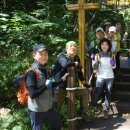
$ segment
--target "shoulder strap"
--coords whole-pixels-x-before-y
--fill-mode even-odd
[[[101,57],[100,53],[95,54],[97,55],[98,62],[100,63],[101,61]]]
[[[40,80],[41,79],[37,69],[36,67],[34,68],[30,67],[26,70],[25,74],[25,76],[27,72],[31,70],[33,70],[36,75],[36,80]]]
[[[92,48],[95,48],[96,44],[95,46],[95,40],[92,40],[91,44],[92,42]]]

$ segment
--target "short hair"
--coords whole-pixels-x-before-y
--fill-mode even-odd
[[[66,43],[66,48],[70,45],[72,45],[77,48],[77,45],[75,41],[70,41]]]
[[[120,24],[122,23],[118,21],[114,24],[117,25],[115,24]]]
[[[112,47],[111,41],[105,38],[101,40],[99,44],[99,48],[101,52],[102,50],[101,46],[105,41],[109,47],[108,50],[109,53]]]

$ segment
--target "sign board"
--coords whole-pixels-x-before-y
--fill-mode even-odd
[[[121,9],[130,7],[130,0],[100,0],[100,3],[106,7],[110,9]]]

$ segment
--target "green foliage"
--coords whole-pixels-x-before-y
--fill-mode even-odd
[[[29,117],[26,115],[28,115],[27,111],[27,107],[26,109],[23,107],[21,107],[17,110],[15,109],[12,114],[9,115],[5,118],[1,120],[0,121],[0,126],[1,126],[0,128],[4,130],[28,130],[32,128],[30,128],[30,124]]]
[[[65,43],[69,40],[78,40],[78,18],[77,12],[68,11],[65,7],[66,4],[77,3],[77,0],[65,0],[67,1],[59,0],[45,0],[47,1],[39,0],[26,0],[28,1],[23,0],[17,1],[19,0],[4,0],[0,2],[0,7],[1,11],[0,16],[0,64],[0,105],[4,105],[8,106],[13,110],[19,110],[17,111],[13,111],[12,115],[7,119],[0,121],[0,126],[2,125],[1,129],[15,130],[15,129],[19,130],[23,130],[22,127],[26,130],[30,129],[29,120],[27,114],[27,110],[18,106],[16,98],[16,94],[17,90],[14,89],[11,83],[12,79],[15,75],[19,75],[23,74],[26,69],[30,66],[33,61],[32,54],[32,47],[37,43],[43,43],[47,45],[49,49],[49,67],[52,63],[57,54],[62,51],[65,46]],[[103,26],[103,21],[108,20],[114,24],[119,19],[123,25],[123,28],[129,28],[129,23],[130,19],[129,14],[129,9],[124,10],[116,11],[104,11],[98,12],[94,11],[90,11],[86,13],[86,17],[87,25],[86,34],[87,34],[86,38],[88,42],[94,37],[95,33],[95,28],[99,26]],[[67,107],[66,103],[62,106],[61,115],[65,126],[67,126]],[[98,0],[86,0],[86,2],[95,2]],[[79,103],[76,102],[77,111],[79,107]],[[25,120],[22,119],[25,117]]]
[[[49,60],[49,65],[51,64],[54,58],[65,46],[66,41],[72,37],[72,35],[69,30],[71,28],[71,24],[70,26],[67,21],[69,16],[66,11],[63,5],[55,3],[52,1],[46,1],[48,2],[42,1],[44,2],[38,2],[38,7],[31,11],[27,13],[27,12],[20,10],[22,11],[15,11],[9,13],[11,14],[1,13],[0,16],[0,25],[1,23],[0,30],[0,50],[1,48],[0,55],[0,60],[1,70],[0,77],[1,75],[0,82],[0,87],[2,94],[0,96],[1,100],[3,96],[4,99],[13,98],[11,97],[15,96],[14,90],[11,83],[12,78],[16,75],[23,74],[25,70],[32,62],[31,54],[32,50],[32,47],[37,43],[43,43],[47,45],[49,49],[51,56]]]

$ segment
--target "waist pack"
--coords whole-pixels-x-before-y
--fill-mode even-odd
[[[36,81],[40,80],[39,72],[38,74],[36,67],[34,70],[31,66],[29,69],[27,69],[25,73],[21,76],[14,77],[12,81],[13,85],[18,89],[17,98],[19,103],[23,105],[26,105],[28,102],[28,98],[29,94],[25,81],[25,77],[27,73],[29,70],[33,70],[35,72],[36,76]]]

